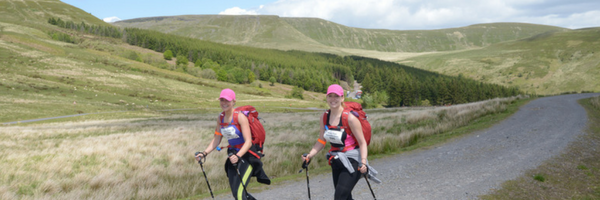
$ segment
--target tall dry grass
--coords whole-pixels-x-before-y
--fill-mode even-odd
[[[590,100],[591,105],[598,109],[600,109],[600,97],[592,97]]]
[[[193,153],[204,149],[212,137],[217,113],[213,115],[183,115],[164,118],[146,119],[78,122],[74,123],[58,123],[24,126],[8,126],[0,128],[0,199],[169,199],[182,198],[209,192],[200,168],[193,158]],[[373,129],[373,137],[369,150],[371,155],[392,151],[411,144],[417,138],[444,132],[466,124],[470,121],[484,115],[503,111],[514,98],[509,98],[445,107],[404,108],[368,110]],[[268,136],[265,145],[266,156],[263,160],[267,174],[274,178],[281,177],[296,173],[300,167],[300,155],[310,150],[318,135],[318,125],[322,112],[308,113],[261,113]],[[223,167],[226,156],[226,152],[214,152],[207,157],[204,167],[213,191],[229,188]],[[317,156],[312,163],[312,167],[327,166],[324,156]],[[226,146],[226,140],[221,145]]]

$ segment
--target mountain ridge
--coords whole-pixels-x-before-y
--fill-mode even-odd
[[[525,38],[550,31],[566,31],[570,29],[551,26],[520,23],[499,23],[477,24],[463,27],[432,30],[410,30],[366,29],[350,27],[317,18],[282,17],[271,15],[240,15],[236,16],[228,15],[182,15],[178,16],[170,16],[143,18],[119,21],[112,24],[123,27],[131,27],[156,30],[162,32],[222,43],[243,45],[286,50],[291,49],[306,50],[300,47],[296,48],[292,46],[307,44],[321,46],[325,48],[341,48],[371,50],[385,52],[423,52],[461,50],[482,47],[501,42]]]
[[[598,54],[592,53],[600,51],[600,34],[596,33],[594,27],[573,30],[559,27],[524,23],[509,23],[505,22],[478,24],[462,27],[432,30],[413,30],[405,31],[381,29],[367,29],[355,28],[316,18],[290,18],[274,16],[231,16],[209,15],[188,15],[182,16],[161,17],[160,23],[169,25],[168,30],[174,34],[221,43],[285,50],[295,50],[330,53],[345,56],[357,55],[391,61],[418,68],[453,76],[463,75],[467,77],[489,83],[518,87],[528,92],[539,94],[556,94],[568,92],[600,91],[600,81],[589,75],[600,74]],[[165,31],[165,27],[156,22],[150,23],[137,23],[125,20],[114,25]],[[171,23],[178,18],[185,18],[186,22],[181,24]],[[586,56],[581,56],[577,48],[585,49]],[[567,54],[579,59],[575,60],[564,58]],[[184,23],[186,28],[180,28]]]

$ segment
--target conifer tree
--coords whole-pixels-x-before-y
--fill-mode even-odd
[[[376,90],[376,88],[374,88],[374,85],[372,80],[369,74],[366,74],[364,77],[364,78],[361,83],[363,93],[374,93]]]

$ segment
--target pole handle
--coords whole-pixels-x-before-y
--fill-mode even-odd
[[[199,151],[195,153],[195,156],[198,156],[199,154],[203,154],[202,158],[198,160],[198,163],[201,164],[204,162],[205,162],[206,158],[206,154],[202,153],[204,152],[199,152]],[[204,160],[204,161],[201,160],[205,159]]]
[[[233,155],[235,155],[238,159],[238,163],[232,163],[233,166],[237,167],[237,166],[240,161],[240,157],[233,153],[229,153],[228,156],[228,158],[232,156]]]

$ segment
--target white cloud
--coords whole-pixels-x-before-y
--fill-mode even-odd
[[[582,28],[595,27],[600,27],[600,10],[598,11],[593,11],[582,13],[576,13],[563,17],[556,15],[551,15],[545,16],[541,19],[544,24],[551,24],[553,23],[562,24],[561,28],[562,27],[574,29]]]
[[[121,19],[115,16],[112,17],[104,18],[103,21],[110,23],[118,21],[122,20]]]
[[[228,9],[219,14],[259,14],[278,15],[284,17],[315,17],[339,23],[347,26],[365,28],[380,28],[400,30],[433,29],[459,27],[482,23],[505,22],[520,22],[550,25],[570,28],[593,27],[600,26],[600,1],[594,0],[563,1],[551,0],[490,0],[486,1],[474,0],[457,0],[453,1],[441,0],[430,0],[426,1],[418,0],[280,0],[270,3],[253,10],[247,10],[236,7]]]
[[[229,8],[224,11],[220,12],[219,15],[257,15],[258,13],[254,10],[248,10],[242,9],[238,7],[232,7],[234,8]]]

